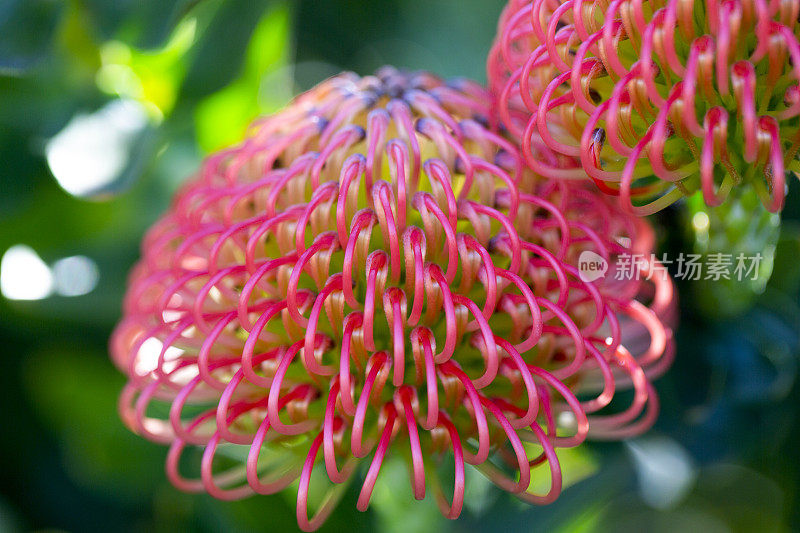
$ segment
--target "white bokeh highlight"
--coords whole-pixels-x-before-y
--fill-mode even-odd
[[[91,259],[85,256],[72,256],[58,260],[54,263],[52,269],[54,280],[54,286],[55,290],[59,295],[64,296],[71,297],[84,295],[89,293],[96,287],[99,280],[99,271],[95,262]]]
[[[696,473],[689,453],[677,442],[669,438],[656,436],[648,436],[625,442],[636,469],[641,499],[652,508],[663,510],[672,508],[681,502],[692,489],[696,477]]]
[[[54,278],[51,270],[31,247],[19,244],[11,247],[4,253],[0,262],[0,291],[6,299],[13,300],[38,300],[46,298],[52,293],[54,285]]]
[[[58,183],[66,192],[78,197],[86,197],[112,184],[122,173],[129,163],[131,148],[135,139],[147,125],[147,116],[143,107],[135,101],[118,99],[113,101],[94,113],[77,115],[45,145],[46,158],[51,171]]]

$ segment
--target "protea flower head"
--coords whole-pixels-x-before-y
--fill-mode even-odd
[[[544,144],[559,154],[580,160],[582,168],[606,192],[617,194],[640,215],[655,212],[683,196],[699,191],[709,206],[721,205],[734,187],[753,186],[770,212],[778,212],[784,204],[786,170],[800,170],[797,156],[800,145],[800,33],[799,0],[611,1],[577,0],[512,0],[505,9],[488,66],[490,80],[506,125],[521,139],[526,158],[535,160],[537,144]],[[577,179],[585,176],[581,171],[552,168],[543,172]]]
[[[170,445],[166,472],[177,487],[226,499],[276,492],[297,481],[297,522],[306,531],[321,525],[351,477],[362,483],[357,508],[365,510],[386,456],[406,458],[414,497],[422,499],[430,485],[445,516],[458,517],[465,498],[465,464],[475,465],[499,486],[532,503],[550,503],[562,489],[557,449],[579,445],[589,435],[613,439],[643,431],[652,423],[658,404],[648,377],[664,370],[671,358],[671,280],[653,275],[650,280],[583,281],[577,267],[579,254],[589,253],[613,267],[621,253],[650,253],[653,235],[647,226],[579,186],[545,181],[524,167],[514,146],[485,126],[490,98],[480,86],[463,80],[446,84],[432,75],[384,69],[375,76],[338,75],[298,98],[284,111],[255,123],[244,143],[209,157],[144,240],[141,260],[132,273],[123,318],[110,343],[114,361],[130,378],[119,403],[124,422],[141,436]],[[623,384],[634,388],[632,403],[601,413]],[[188,476],[182,457],[188,449],[202,449],[198,476]],[[549,477],[549,490],[539,494],[529,490],[532,476]],[[453,461],[453,479],[439,480],[436,466]],[[320,502],[311,502],[312,485],[329,484]]]

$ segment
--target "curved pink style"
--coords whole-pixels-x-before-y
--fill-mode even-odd
[[[521,143],[526,162],[537,172],[550,177],[584,179],[587,173],[603,192],[620,197],[621,203],[640,216],[656,212],[684,196],[700,191],[708,206],[721,205],[736,186],[753,186],[770,212],[783,209],[787,170],[800,171],[800,124],[800,0],[669,0],[655,3],[644,0],[511,0],[503,13],[487,66],[500,120]],[[577,160],[583,171],[567,170],[557,157]],[[539,154],[546,149],[560,155],[544,162]]]
[[[669,277],[612,278],[624,254],[651,255],[654,240],[650,227],[579,185],[548,181],[526,169],[515,147],[487,126],[489,96],[468,80],[446,83],[431,75],[385,69],[371,77],[336,76],[296,99],[284,112],[256,121],[244,143],[207,158],[199,174],[181,189],[168,213],[146,235],[124,305],[124,316],[111,341],[112,359],[130,379],[119,400],[122,419],[134,432],[170,446],[166,473],[177,487],[226,499],[274,493],[298,479],[297,520],[305,531],[318,527],[333,509],[348,479],[362,478],[358,509],[366,508],[386,458],[408,457],[411,491],[420,500],[432,489],[445,517],[458,518],[465,498],[465,464],[474,465],[501,487],[534,504],[553,501],[563,487],[556,449],[581,445],[586,437],[617,438],[641,432],[652,423],[658,404],[649,379],[664,371],[671,361],[675,299]],[[578,257],[591,251],[610,266],[606,280],[584,281]],[[199,473],[185,474],[182,455],[195,447],[202,450]],[[221,470],[219,457],[245,445],[246,459]],[[606,411],[620,388],[634,388],[633,402]],[[455,477],[440,481],[435,466],[452,460]],[[329,483],[322,501],[311,501],[311,484]],[[530,492],[531,479],[548,477],[547,493]]]

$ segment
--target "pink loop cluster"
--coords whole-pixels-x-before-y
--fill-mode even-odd
[[[176,487],[225,499],[277,492],[298,479],[297,518],[302,529],[313,530],[325,520],[349,478],[364,475],[357,508],[366,509],[383,462],[389,454],[409,458],[413,496],[422,499],[430,483],[445,517],[459,517],[465,497],[465,464],[474,465],[499,486],[532,503],[550,503],[562,490],[557,448],[578,446],[586,437],[620,438],[645,430],[654,420],[658,402],[649,378],[663,371],[672,359],[671,325],[674,300],[670,278],[656,275],[647,280],[582,281],[578,267],[579,255],[591,251],[613,268],[621,253],[650,254],[654,242],[649,227],[578,185],[544,180],[525,168],[516,148],[486,125],[491,98],[478,85],[463,80],[446,84],[431,75],[386,69],[371,77],[335,76],[297,99],[284,111],[255,123],[244,143],[208,157],[198,175],[180,191],[168,213],[147,233],[124,305],[124,317],[110,342],[114,361],[130,378],[119,403],[123,420],[134,432],[170,446],[166,472]],[[634,389],[632,402],[603,413],[620,387]],[[188,449],[202,449],[198,475],[186,475]],[[312,482],[330,484],[321,502],[309,502]],[[440,480],[435,466],[453,460],[454,479]],[[550,479],[543,494],[530,490],[532,475]]]
[[[784,205],[786,170],[798,170],[796,158],[800,144],[800,0],[677,0],[657,1],[629,0],[511,0],[502,15],[496,40],[488,60],[488,74],[503,122],[521,142],[526,159],[545,176],[581,179],[588,174],[603,191],[618,196],[638,214],[650,214],[699,189],[709,207],[723,203],[735,185],[748,184],[756,189],[768,210],[778,212]],[[542,144],[562,156],[580,160],[580,168],[565,169],[562,164],[543,169],[536,147]]]

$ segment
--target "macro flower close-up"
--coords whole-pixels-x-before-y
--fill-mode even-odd
[[[432,489],[444,516],[458,518],[465,498],[465,465],[473,465],[498,486],[531,503],[547,504],[560,495],[562,475],[556,449],[580,445],[588,436],[609,439],[635,435],[651,426],[659,405],[649,378],[664,371],[672,358],[671,331],[672,284],[666,271],[655,273],[651,282],[596,283],[582,280],[577,257],[588,252],[609,263],[631,248],[650,254],[653,232],[582,188],[551,183],[525,170],[514,146],[486,127],[488,95],[477,84],[462,80],[445,83],[428,73],[403,73],[387,67],[374,76],[337,75],[296,99],[286,110],[254,122],[244,142],[209,157],[197,175],[182,188],[169,211],[145,237],[142,260],[133,272],[123,319],[111,342],[115,362],[130,377],[119,407],[128,427],[148,438],[171,445],[166,468],[172,483],[186,491],[204,490],[222,499],[277,492],[297,479],[297,519],[302,530],[314,529],[325,519],[351,475],[360,479],[358,508],[365,511],[386,455],[404,456],[409,463],[410,488],[418,500]],[[182,473],[182,456],[193,446],[203,450],[198,473]],[[310,486],[320,476],[329,486],[316,511],[308,511]],[[605,414],[618,389],[635,391],[630,405]],[[444,481],[437,472],[444,461],[454,461],[453,478]],[[245,448],[247,460],[230,466],[230,449]],[[538,476],[547,480],[543,493],[528,489]]]
[[[0,532],[376,533],[627,533],[631,532],[778,533],[800,530],[800,262],[800,92],[800,0],[104,0],[3,0],[0,7],[0,394],[6,430],[0,444]]]
[[[505,8],[487,67],[503,121],[521,142],[526,157],[535,159],[537,141],[559,154],[579,160],[581,169],[548,168],[548,174],[581,180],[587,174],[603,191],[617,196],[638,214],[650,214],[700,190],[707,206],[721,205],[736,187],[755,189],[768,211],[779,212],[784,205],[788,177],[799,170],[798,150],[800,143],[800,2],[743,0],[642,2],[638,0],[601,3],[581,0],[559,2],[511,0]]]

